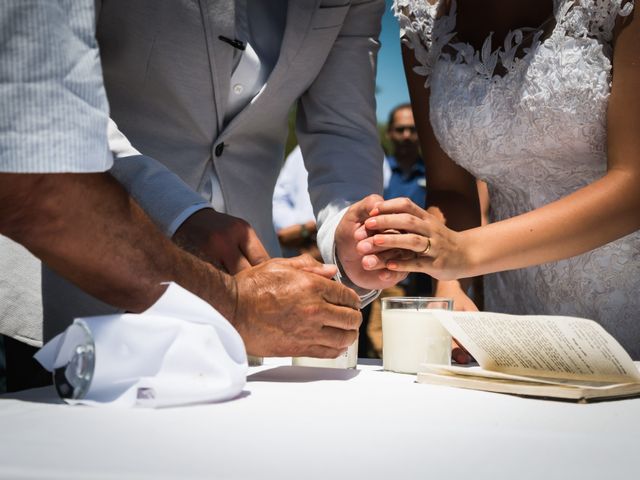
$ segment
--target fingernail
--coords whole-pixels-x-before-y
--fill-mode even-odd
[[[372,267],[374,267],[377,263],[377,262],[375,258],[376,257],[370,256],[365,259],[365,261],[366,265],[371,268]]]
[[[394,262],[388,262],[386,265],[387,268],[393,270],[398,268],[398,264]]]
[[[376,207],[372,209],[370,213],[371,216],[375,216],[379,214],[379,209]]]
[[[373,249],[373,245],[369,242],[361,242],[360,245],[361,250],[365,252],[368,252],[372,250]]]
[[[371,218],[365,221],[365,225],[368,227],[374,227],[377,225],[377,221],[375,219]]]
[[[380,236],[377,236],[373,237],[373,242],[378,245],[382,245],[385,242],[384,237]]]

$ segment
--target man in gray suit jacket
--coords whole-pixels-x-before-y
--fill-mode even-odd
[[[327,279],[335,273],[335,267],[326,267],[310,259],[268,260],[258,241],[253,241],[252,257],[263,260],[261,264],[233,277],[175,246],[157,228],[106,171],[114,161],[107,144],[108,111],[94,31],[94,6],[92,0],[43,0],[28,2],[9,0],[0,6],[0,128],[0,264],[12,267],[0,271],[0,332],[21,340],[40,341],[30,329],[28,339],[21,324],[30,321],[20,309],[20,291],[39,289],[39,281],[20,284],[22,264],[36,262],[27,249],[76,285],[111,304],[136,313],[149,307],[166,289],[161,282],[173,280],[205,299],[223,313],[244,335],[245,340],[258,337],[263,344],[275,343],[284,351],[334,357],[357,338],[359,298],[352,291]],[[24,369],[23,350],[17,348],[7,363],[10,389],[35,385]],[[270,302],[271,311],[256,301],[259,292],[268,290],[271,284],[281,282],[283,277],[293,278],[299,290],[294,296],[280,289],[280,296]],[[323,314],[283,324],[282,313],[296,302]],[[110,124],[109,147],[121,157],[131,146]],[[74,306],[73,297],[60,297],[60,303]],[[227,224],[239,223],[227,217]]]
[[[342,281],[358,291],[365,302],[376,294],[370,290],[394,284],[403,273],[364,270],[355,243],[367,234],[361,224],[380,197],[383,159],[375,123],[375,66],[381,15],[385,4],[383,0],[236,0],[203,0],[184,2],[165,0],[111,0],[98,5],[97,33],[112,117],[134,148],[129,148],[113,172],[156,223],[183,246],[241,276],[262,260],[252,253],[260,250],[251,234],[250,224],[271,256],[279,253],[271,212],[273,188],[283,160],[289,110],[297,104],[297,133],[309,174],[310,194],[319,223],[318,242],[325,261],[339,265]],[[256,297],[268,309],[272,298],[299,287],[285,276]],[[45,337],[60,327],[47,328],[47,318],[62,318],[57,288],[45,292]],[[284,323],[314,314],[299,297],[281,317]],[[250,340],[246,349],[255,355],[283,355],[282,349]],[[236,234],[228,241],[225,223],[234,222]],[[226,215],[242,218],[246,223],[237,223]]]

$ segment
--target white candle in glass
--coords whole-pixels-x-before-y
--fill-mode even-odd
[[[356,368],[357,364],[358,341],[356,340],[352,345],[348,347],[347,351],[335,359],[325,359],[309,357],[292,357],[292,365],[297,366],[322,367],[325,368]]]
[[[451,336],[434,315],[434,309],[383,308],[382,312],[383,346],[383,368],[387,370],[404,373],[417,373],[421,363],[432,363],[450,365],[451,359]]]

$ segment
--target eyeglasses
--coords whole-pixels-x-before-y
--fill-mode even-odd
[[[416,134],[417,131],[415,126],[408,126],[397,125],[399,126],[394,126],[392,129],[393,132],[397,134],[402,134],[406,132],[404,131],[408,131],[410,135]]]

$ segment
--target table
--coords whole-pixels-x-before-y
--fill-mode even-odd
[[[584,405],[417,384],[414,376],[384,372],[379,365],[359,365],[358,370],[339,370],[271,365],[251,367],[247,385],[240,398],[222,403],[156,410],[136,409],[103,409],[59,404],[52,387],[0,397],[0,478],[5,479],[330,479],[457,479],[460,474],[470,479],[637,479],[640,469],[636,456],[640,437],[640,398]]]

